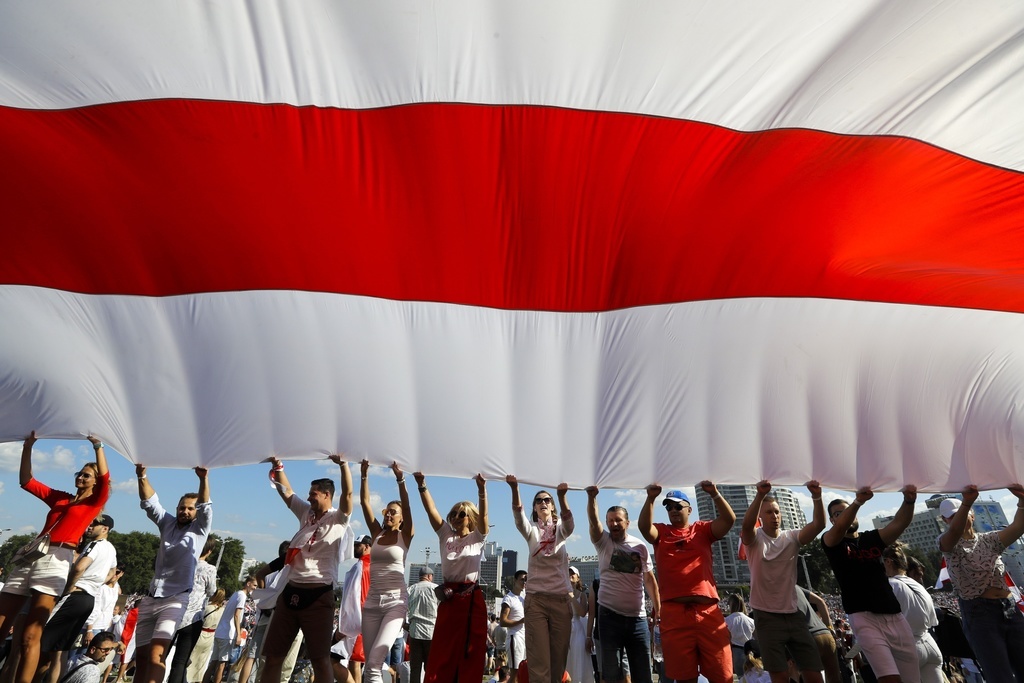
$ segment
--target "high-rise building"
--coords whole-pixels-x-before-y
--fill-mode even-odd
[[[716,582],[721,586],[741,584],[749,584],[750,576],[747,561],[738,558],[741,522],[744,514],[756,495],[756,485],[719,485],[718,490],[737,515],[737,521],[726,537],[712,545],[713,563],[713,570]],[[772,493],[778,502],[782,516],[782,529],[796,529],[806,525],[806,517],[795,495],[788,488],[773,488]],[[697,489],[696,504],[699,520],[711,521],[718,516],[712,499],[703,490]]]
[[[489,541],[484,544],[479,583],[483,586],[504,592],[505,588],[502,583],[503,575],[502,571],[503,559],[503,549],[493,541]]]
[[[238,580],[242,583],[251,573],[254,568],[261,564],[261,561],[255,558],[244,558],[241,564]]]
[[[595,555],[587,556],[571,556],[569,559],[569,564],[577,569],[580,573],[580,577],[583,585],[589,588],[592,586],[593,580],[598,576],[598,557]]]
[[[502,554],[502,577],[513,576],[517,570],[518,555],[517,551],[511,550],[504,550]]]
[[[938,519],[938,513],[936,509],[930,508],[929,509],[915,513],[909,526],[900,536],[899,540],[911,547],[924,552],[929,553],[938,549],[936,540],[943,530],[942,526]],[[894,519],[892,515],[874,517],[872,522],[875,529],[881,529]]]

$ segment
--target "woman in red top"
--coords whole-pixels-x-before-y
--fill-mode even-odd
[[[90,436],[96,455],[96,462],[86,464],[75,476],[75,493],[68,493],[50,488],[32,477],[31,455],[36,436],[34,430],[24,442],[21,460],[20,475],[21,487],[47,504],[50,509],[41,533],[50,533],[50,548],[47,554],[32,563],[14,570],[0,593],[0,640],[6,638],[15,619],[27,600],[29,604],[22,631],[21,656],[15,679],[16,683],[31,683],[39,661],[41,634],[56,601],[64,592],[74,553],[83,534],[101,511],[109,496],[109,475],[103,447],[99,440]]]

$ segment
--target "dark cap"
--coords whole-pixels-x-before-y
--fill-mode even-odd
[[[372,540],[369,535],[365,535],[356,539],[355,542],[356,543],[367,545],[372,545]]]
[[[106,526],[109,530],[114,528],[114,521],[109,515],[105,514],[98,514],[94,519],[98,522],[104,526]]]
[[[429,576],[433,576],[433,571],[429,567],[423,566],[419,568],[419,578],[421,579]]]

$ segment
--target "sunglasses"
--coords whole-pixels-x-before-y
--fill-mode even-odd
[[[100,525],[105,525],[104,522],[96,520],[96,521],[91,522],[88,527],[92,527]]]
[[[83,470],[84,471],[79,471],[74,474],[75,478],[79,477],[86,478],[92,476],[93,476],[91,471],[87,471]]]
[[[666,509],[670,511],[680,511],[684,509],[684,507],[682,504],[670,503],[665,504]]]
[[[462,519],[467,517],[467,513],[464,509],[452,515],[452,518],[455,518]]]
[[[545,504],[549,505],[553,502],[552,498],[548,497],[541,497],[543,498],[538,498],[534,500],[534,505],[541,504]]]

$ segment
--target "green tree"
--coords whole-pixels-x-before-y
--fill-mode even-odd
[[[36,537],[35,534],[16,534],[7,539],[0,547],[0,569],[4,569],[8,573],[14,568],[10,566],[11,560],[18,549],[31,541]]]
[[[839,594],[838,586],[826,556],[820,539],[816,539],[807,545],[802,547],[800,551],[801,558],[798,567],[798,579],[800,585],[806,587],[807,583],[804,574],[804,563],[806,563],[806,568],[809,575],[812,588],[816,592],[824,594]]]
[[[160,541],[156,534],[149,532],[134,531],[125,533],[111,531],[107,539],[114,545],[117,552],[118,567],[125,572],[119,582],[123,592],[127,594],[146,592],[153,578],[156,557]]]
[[[241,540],[231,537],[224,539],[215,533],[209,537],[223,544],[223,553],[220,546],[214,550],[208,561],[213,564],[220,560],[217,573],[218,577],[218,587],[223,588],[228,595],[241,589],[243,584],[238,578],[245,555],[245,547]]]
[[[934,586],[936,582],[941,561],[941,552],[937,549],[927,552],[920,549],[904,545],[903,550],[907,556],[912,556],[919,560],[924,566],[924,577],[926,586]]]

